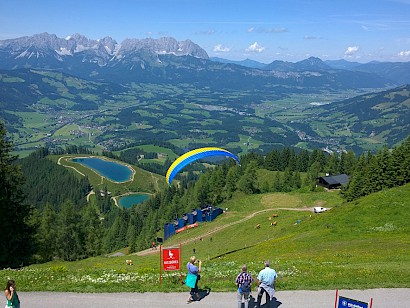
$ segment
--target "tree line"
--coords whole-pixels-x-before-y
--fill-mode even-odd
[[[193,169],[179,178],[180,186],[173,185],[154,195],[142,205],[136,205],[129,209],[119,208],[115,206],[107,192],[95,195],[95,202],[87,203],[85,196],[91,188],[87,178],[82,178],[51,161],[48,157],[49,153],[47,149],[40,149],[25,159],[18,160],[12,153],[12,145],[7,139],[4,127],[0,122],[0,202],[0,221],[6,230],[12,229],[13,233],[2,232],[1,236],[0,267],[17,267],[34,262],[44,262],[57,258],[65,260],[75,260],[110,252],[127,247],[130,253],[150,247],[152,241],[161,236],[164,224],[170,222],[188,212],[205,204],[212,204],[217,206],[237,193],[254,194],[267,192],[300,190],[304,191],[315,190],[317,177],[325,172],[332,174],[345,173],[349,175],[350,183],[342,189],[342,193],[347,202],[370,193],[387,188],[408,183],[410,179],[410,136],[403,144],[391,150],[386,148],[374,154],[366,153],[356,157],[353,152],[329,155],[318,149],[311,151],[289,148],[271,150],[268,154],[251,153],[241,156],[241,166],[237,165],[232,161],[228,161],[206,170],[201,165],[200,174],[194,174]],[[271,172],[271,176],[264,180],[258,174],[262,172]],[[79,152],[80,148],[69,148],[70,152]]]

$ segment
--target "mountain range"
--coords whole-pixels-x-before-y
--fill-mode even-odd
[[[237,153],[252,149],[264,152],[275,146],[293,146],[310,148],[329,147],[334,151],[353,149],[358,153],[385,145],[394,146],[410,134],[409,106],[410,62],[398,63],[370,63],[364,64],[342,60],[326,61],[313,57],[295,63],[277,60],[267,64],[251,60],[235,62],[218,58],[210,58],[204,49],[189,40],[179,42],[173,38],[149,39],[127,39],[120,43],[109,37],[98,40],[91,40],[80,34],[61,39],[55,35],[45,33],[26,37],[0,41],[0,116],[21,150],[32,149],[41,141],[53,147],[73,144],[92,145],[107,149],[118,149],[136,141],[142,142],[178,140],[177,145],[188,148],[213,144],[223,145]]]
[[[0,69],[34,68],[56,70],[90,80],[99,81],[115,81],[119,83],[148,82],[176,84],[186,82],[194,83],[200,86],[210,86],[216,88],[246,88],[251,89],[275,85],[300,87],[338,89],[361,88],[384,88],[410,83],[410,63],[371,63],[362,65],[348,62],[325,62],[318,58],[313,57],[294,63],[283,61],[277,61],[264,65],[256,61],[248,60],[237,62],[209,57],[205,50],[190,40],[180,41],[170,37],[138,39],[127,39],[120,43],[110,37],[105,37],[99,40],[92,40],[80,34],[75,34],[65,38],[59,38],[53,34],[44,33],[31,36],[0,41]]]
[[[236,64],[250,68],[255,68],[263,70],[290,71],[303,71],[308,70],[323,71],[342,70],[356,72],[363,72],[377,75],[386,78],[396,85],[400,85],[410,83],[410,62],[377,62],[375,61],[367,63],[351,62],[343,59],[339,60],[329,60],[323,61],[318,58],[312,57],[295,63],[277,60],[267,64],[248,59],[240,61],[234,61],[216,57],[211,57],[210,59],[215,62]]]

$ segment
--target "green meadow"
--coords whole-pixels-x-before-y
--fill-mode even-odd
[[[234,280],[244,262],[254,276],[262,269],[264,260],[269,259],[279,276],[277,290],[361,289],[376,288],[410,288],[410,184],[404,186],[379,192],[350,203],[344,203],[338,192],[276,193],[253,195],[238,194],[220,206],[226,211],[212,222],[205,222],[196,227],[172,236],[164,243],[164,247],[182,247],[181,271],[163,273],[162,285],[159,281],[160,261],[159,250],[150,250],[128,255],[127,249],[123,249],[124,256],[101,256],[73,262],[64,262],[57,260],[48,263],[28,266],[18,270],[0,270],[0,279],[4,280],[14,278],[22,291],[120,292],[125,291],[145,292],[149,291],[168,292],[188,291],[187,287],[181,283],[185,274],[185,264],[195,248],[197,258],[203,260],[203,270],[199,288],[210,288],[214,291],[233,291],[235,287]],[[317,215],[308,210],[314,206],[322,206],[330,209],[326,212]],[[134,265],[126,265],[125,259],[133,260]],[[276,227],[270,224],[276,221]]]

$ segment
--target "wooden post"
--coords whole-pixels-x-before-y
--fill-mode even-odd
[[[338,294],[338,290],[336,290],[336,292],[335,303],[334,308],[337,308]]]
[[[182,266],[181,262],[182,254],[182,245],[180,242],[179,249],[180,253],[179,254],[180,273],[180,282],[182,285],[182,268],[181,270]]]
[[[160,245],[160,285],[162,285],[162,245]]]

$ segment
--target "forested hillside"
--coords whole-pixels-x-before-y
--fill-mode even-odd
[[[181,175],[180,186],[172,186],[155,194],[143,204],[127,209],[116,207],[107,193],[96,196],[95,202],[87,202],[85,196],[89,188],[89,184],[86,178],[80,178],[48,159],[48,149],[41,149],[21,161],[12,164],[13,158],[9,153],[11,148],[5,143],[3,134],[1,148],[4,157],[10,157],[1,164],[2,180],[1,217],[9,217],[8,210],[12,213],[21,206],[24,213],[23,218],[27,227],[16,231],[26,237],[36,239],[31,244],[32,249],[22,254],[22,259],[31,262],[44,262],[57,257],[64,260],[75,260],[110,252],[127,247],[129,252],[138,251],[149,247],[151,242],[161,233],[164,224],[195,208],[208,204],[218,206],[239,193],[247,195],[271,192],[311,191],[319,189],[316,185],[317,177],[326,173],[334,174],[345,173],[350,176],[350,182],[342,191],[343,196],[349,201],[374,192],[410,182],[410,136],[403,144],[391,150],[386,149],[376,153],[369,153],[356,157],[353,152],[329,155],[321,150],[308,151],[302,150],[297,152],[291,148],[280,150],[274,149],[265,156],[255,153],[241,156],[241,166],[236,165],[232,162],[217,165],[201,174],[195,182]],[[5,174],[14,167],[21,165],[23,172],[20,177],[26,181],[14,181],[11,187],[13,194],[7,194],[9,190]],[[3,266],[18,266],[13,260],[13,254],[1,254],[4,261]],[[13,202],[19,206],[12,208],[5,205],[16,198]]]
[[[27,192],[25,201],[29,204],[33,205],[40,210],[47,204],[57,205],[56,209],[68,199],[72,202],[77,210],[81,209],[84,205],[86,201],[86,196],[91,189],[89,181],[86,177],[79,177],[62,166],[59,166],[49,159],[47,159],[48,149],[40,149],[24,159],[20,160],[25,180],[23,187],[23,191]]]

